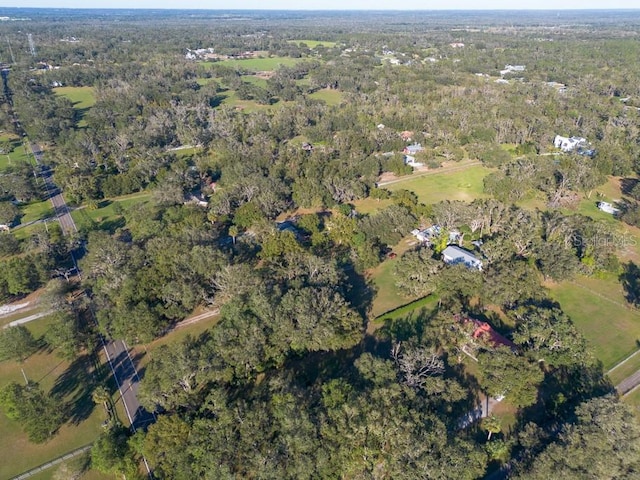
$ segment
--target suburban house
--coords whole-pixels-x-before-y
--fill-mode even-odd
[[[469,268],[474,268],[481,271],[482,269],[482,261],[477,258],[470,252],[454,245],[450,245],[443,250],[442,255],[443,261],[447,264],[452,265],[459,264],[463,264]]]
[[[456,318],[470,334],[470,339],[473,340],[480,341],[484,344],[496,348],[503,346],[510,348],[514,353],[517,349],[517,347],[513,342],[494,330],[489,323],[472,318],[460,315],[457,315]]]
[[[549,81],[551,82],[546,82],[546,85],[550,87],[555,89],[559,93],[566,93],[567,89],[567,88],[565,84],[553,81]]]
[[[417,238],[419,242],[424,243],[430,243],[432,239],[437,237],[442,233],[442,228],[438,225],[434,225],[424,229],[416,229],[411,232],[413,236]],[[461,239],[463,235],[459,232],[455,230],[448,232],[448,239],[447,244],[458,243]]]
[[[407,155],[414,155],[425,150],[422,146],[422,145],[418,143],[414,143],[413,145],[410,145],[404,148],[403,153]]]
[[[581,137],[564,137],[557,134],[554,140],[554,144],[555,148],[559,148],[564,152],[570,152],[583,147],[587,146],[588,143],[586,139]]]
[[[415,168],[424,166],[424,164],[416,161],[415,157],[410,155],[405,155],[404,158],[404,162],[405,164]]]
[[[500,71],[500,75],[503,76],[510,73],[523,72],[525,71],[526,67],[523,65],[513,65],[507,64],[504,69]]]
[[[615,207],[610,203],[602,201],[598,201],[600,202],[597,202],[597,206],[601,211],[614,215],[619,213],[620,211],[619,209]]]

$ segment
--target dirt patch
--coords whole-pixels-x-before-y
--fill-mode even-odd
[[[255,77],[267,80],[271,78],[275,75],[275,72],[273,71],[259,71],[254,74]]]

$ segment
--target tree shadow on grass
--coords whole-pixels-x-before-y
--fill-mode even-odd
[[[77,425],[88,418],[95,408],[95,404],[92,398],[92,393],[95,382],[93,376],[91,360],[88,355],[82,355],[73,360],[69,366],[56,380],[49,394],[64,401],[66,405],[66,412],[67,421],[74,425]]]
[[[639,183],[639,179],[629,178],[623,178],[620,183],[622,192],[626,195],[630,195],[634,187]]]
[[[628,302],[633,305],[636,306],[640,305],[640,268],[633,262],[629,262],[623,266],[623,271],[619,277],[621,283],[625,292],[625,297]]]

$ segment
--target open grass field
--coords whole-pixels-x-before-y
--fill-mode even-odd
[[[628,358],[624,363],[616,367],[608,373],[608,377],[609,377],[613,385],[617,385],[623,380],[633,374],[640,369],[640,353],[636,353]]]
[[[635,412],[639,419],[640,417],[640,388],[639,388],[623,398],[623,401],[628,404],[634,407],[635,407]]]
[[[86,86],[78,87],[68,86],[70,87],[58,87],[53,89],[55,94],[67,97],[73,104],[75,109],[87,109],[93,106],[96,102],[93,87]]]
[[[384,187],[391,191],[403,189],[413,191],[418,196],[420,203],[431,204],[446,200],[460,200],[469,202],[477,198],[487,197],[483,192],[483,180],[492,170],[480,165],[476,165],[462,170],[450,172],[445,171],[399,182]]]
[[[30,155],[25,147],[20,140],[14,137],[2,136],[5,138],[11,138],[13,149],[9,154],[0,154],[0,173],[11,167],[16,166],[22,163],[30,163]],[[0,136],[0,141],[3,139]]]
[[[395,278],[393,274],[393,270],[398,260],[404,252],[413,247],[414,237],[407,237],[392,249],[399,256],[394,259],[387,259],[375,268],[369,271],[369,277],[373,282],[376,289],[376,293],[372,306],[371,315],[375,318],[390,311],[407,304],[418,299],[404,296],[400,290],[395,284]]]
[[[204,332],[215,325],[220,319],[220,315],[216,315],[198,322],[172,331],[163,337],[157,339],[145,345],[137,345],[132,348],[133,352],[132,358],[136,358],[136,368],[140,371],[153,357],[154,353],[160,346],[178,343],[188,336],[197,337]],[[203,313],[197,310],[194,314]]]
[[[343,95],[340,91],[331,89],[321,89],[309,95],[309,98],[323,101],[329,106],[340,105],[343,99]]]
[[[434,295],[429,295],[400,307],[387,313],[383,314],[376,318],[376,322],[383,322],[391,320],[395,320],[403,317],[417,309],[427,307],[434,304],[438,301],[438,297]]]
[[[70,362],[57,357],[55,353],[43,349],[30,357],[22,364],[12,361],[0,362],[0,388],[12,381],[24,383],[22,370],[31,381],[38,382],[44,390],[62,397],[70,406],[71,420],[63,426],[53,438],[44,444],[34,444],[29,441],[17,422],[8,419],[4,414],[0,412],[0,450],[2,457],[0,464],[0,479],[8,479],[95,440],[101,431],[100,425],[106,418],[104,411],[92,402],[90,388],[94,380],[92,372],[93,365],[86,356]],[[45,318],[25,324],[37,339],[42,336],[48,327],[50,320]]]
[[[220,62],[215,62],[227,66],[242,70],[255,72],[262,71],[274,71],[280,66],[292,66],[301,61],[302,59],[287,57],[269,57],[267,58],[260,58],[224,60]],[[203,62],[203,65],[212,64],[211,62]]]
[[[271,105],[261,104],[253,100],[243,100],[239,98],[234,90],[229,90],[224,93],[225,97],[222,104],[232,107],[247,113],[273,110],[292,103],[293,102],[287,102],[279,101]]]
[[[51,203],[48,199],[44,201],[34,202],[20,206],[20,210],[23,216],[21,217],[20,222],[22,224],[26,224],[33,221],[39,220],[50,217],[54,214],[53,208]]]
[[[336,42],[328,41],[321,41],[304,39],[302,40],[289,40],[289,43],[293,43],[301,46],[302,44],[306,45],[309,49],[314,49],[319,46],[323,46],[328,48],[332,48],[336,46]]]
[[[122,213],[136,204],[147,202],[151,198],[151,194],[146,192],[140,192],[104,201],[101,203],[100,208],[95,209],[83,208],[75,210],[71,214],[79,230],[98,228],[111,229],[112,225],[117,227],[122,218]]]
[[[70,87],[58,87],[53,89],[55,94],[68,98],[72,103],[78,115],[78,127],[82,128],[86,126],[86,122],[83,118],[84,114],[96,103],[93,87],[86,86],[78,87],[68,86]]]
[[[95,470],[89,470],[80,475],[79,480],[114,480],[115,476],[111,475],[103,474]],[[29,478],[29,480],[53,480],[56,476],[57,471],[60,469],[60,466],[56,466],[54,467],[39,473]]]
[[[564,282],[550,286],[550,293],[553,299],[559,302],[562,308],[572,319],[578,329],[585,337],[591,345],[597,358],[602,362],[606,371],[612,367],[637,349],[640,338],[640,312],[626,307],[626,302],[620,285],[612,278],[601,279],[581,277],[572,282]]]
[[[360,214],[370,214],[375,213],[393,204],[393,203],[390,199],[382,200],[378,200],[368,197],[366,198],[357,200],[350,202],[355,207],[356,211]]]
[[[246,75],[242,77],[242,78],[244,82],[266,89],[267,87],[267,80],[254,75]]]

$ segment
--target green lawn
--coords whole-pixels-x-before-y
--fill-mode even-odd
[[[395,277],[393,274],[393,270],[398,260],[404,252],[412,248],[413,237],[407,237],[392,249],[398,256],[394,259],[388,258],[375,268],[369,272],[370,277],[373,281],[377,292],[373,301],[371,314],[374,318],[405,305],[418,299],[404,296],[402,291],[395,285]]]
[[[640,418],[640,388],[639,388],[623,398],[624,402],[635,407],[636,411],[636,413]]]
[[[267,80],[253,75],[247,75],[242,77],[243,81],[257,86],[261,88],[266,89],[267,87]]]
[[[287,102],[279,101],[272,105],[267,105],[258,103],[252,100],[243,100],[239,98],[234,90],[228,90],[223,94],[227,97],[221,102],[224,104],[236,108],[245,112],[250,113],[259,111],[272,110],[275,108],[279,108],[293,102]]]
[[[42,350],[27,359],[23,364],[11,361],[0,362],[0,388],[12,381],[24,382],[22,370],[31,381],[37,381],[45,391],[56,392],[70,405],[72,415],[76,415],[76,420],[65,424],[53,438],[44,444],[34,444],[29,441],[17,422],[8,419],[4,414],[0,412],[0,449],[3,459],[0,463],[0,479],[6,479],[15,476],[95,440],[101,431],[101,423],[107,418],[102,408],[97,408],[91,399],[89,386],[93,383],[92,363],[84,356],[73,362],[63,360],[47,350]],[[46,330],[51,320],[44,318],[28,323],[26,326],[38,339]]]
[[[395,320],[403,317],[415,310],[421,308],[434,304],[439,299],[434,295],[430,295],[417,300],[416,300],[386,313],[381,315],[375,319],[377,321],[384,322],[390,320]]]
[[[337,90],[329,89],[323,89],[315,92],[309,95],[309,98],[320,100],[324,101],[327,105],[331,106],[338,105],[342,102],[343,96],[341,92]]]
[[[224,60],[218,63],[234,68],[247,71],[274,71],[280,66],[292,66],[301,61],[303,59],[287,57],[271,57],[267,58],[261,58]],[[205,65],[210,62],[202,62]]]
[[[308,48],[313,49],[319,46],[323,46],[328,48],[332,48],[336,46],[336,42],[328,41],[320,41],[314,40],[304,39],[302,40],[289,40],[289,43],[294,43],[298,45],[305,44]]]
[[[94,470],[90,470],[83,473],[79,479],[80,480],[114,480],[115,476],[112,474],[103,474]],[[50,468],[30,477],[29,476],[29,480],[52,480],[55,478],[56,472],[60,469],[60,465],[56,465],[55,467]],[[76,459],[72,459],[72,461]]]
[[[146,192],[140,192],[104,201],[100,204],[100,208],[92,209],[85,207],[75,210],[71,214],[79,230],[98,228],[108,228],[110,224],[116,223],[122,218],[122,214],[117,212],[120,207],[123,213],[133,205],[149,201],[151,194]]]
[[[75,109],[87,109],[93,106],[96,102],[94,92],[94,88],[89,86],[77,87],[69,86],[71,87],[58,87],[53,89],[55,94],[67,97],[73,104]]]
[[[487,197],[483,192],[483,179],[492,171],[484,166],[476,165],[460,171],[449,172],[445,171],[440,172],[415,178],[385,186],[388,190],[393,191],[404,189],[415,192],[418,197],[420,202],[430,204],[446,200],[460,200],[469,202],[477,198]]]
[[[370,214],[375,213],[393,204],[393,203],[390,199],[382,200],[378,200],[368,197],[366,198],[357,200],[350,202],[355,208],[358,213],[363,214]]]
[[[616,385],[629,376],[633,374],[640,369],[640,352],[627,360],[624,364],[616,368],[608,374],[609,377],[614,385]]]
[[[182,341],[189,335],[193,337],[197,337],[204,332],[215,325],[220,319],[220,315],[216,315],[198,322],[172,331],[163,337],[157,339],[145,345],[137,345],[131,348],[135,354],[131,355],[140,359],[135,366],[139,369],[143,368],[153,357],[154,353],[160,346],[174,344]],[[193,314],[202,313],[202,311],[198,311]]]
[[[51,202],[48,200],[44,200],[46,201],[35,202],[24,205],[20,207],[20,209],[23,215],[20,220],[20,224],[25,224],[34,221],[39,220],[50,217],[54,214],[53,208]]]
[[[575,283],[563,282],[550,288],[551,297],[559,302],[562,308],[571,318],[580,332],[584,335],[593,348],[596,356],[603,364],[606,370],[622,360],[638,348],[637,342],[640,338],[640,312],[626,307],[626,302],[620,285],[614,277],[601,279],[580,277]]]
[[[54,93],[65,97],[69,99],[78,113],[78,122],[77,126],[81,128],[86,126],[86,122],[83,118],[84,114],[96,103],[94,88],[89,86],[75,87],[69,86],[71,87],[58,87],[53,89]]]
[[[30,154],[20,140],[12,137],[13,139],[13,151],[8,154],[0,154],[0,173],[10,167],[15,166],[22,163],[30,163]],[[5,138],[8,136],[4,136]]]

